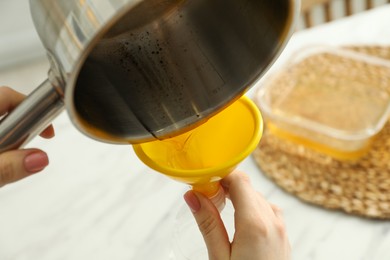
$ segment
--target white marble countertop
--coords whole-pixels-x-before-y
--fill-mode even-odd
[[[0,189],[0,260],[83,260],[132,259],[143,260],[168,259],[171,247],[170,242],[175,214],[184,203],[182,196],[187,187],[181,183],[177,183],[147,168],[137,159],[130,146],[119,146],[100,143],[86,137],[77,131],[70,122],[66,113],[62,113],[54,122],[56,137],[52,140],[34,139],[28,146],[41,148],[48,152],[51,164],[41,173],[19,182]],[[250,175],[255,187],[264,194],[269,201],[278,205],[283,209],[288,233],[293,249],[293,260],[383,260],[390,259],[390,221],[376,221],[327,210],[307,204],[286,193],[263,175],[250,156],[238,167]],[[390,44],[390,5],[295,34],[289,43],[275,67],[291,52],[309,44],[330,44],[334,45],[355,44]],[[0,83],[10,85],[16,88],[36,82],[40,76],[45,74],[44,62],[40,61],[26,66],[21,73],[18,68],[0,73]],[[247,95],[251,95],[260,85],[256,85]]]

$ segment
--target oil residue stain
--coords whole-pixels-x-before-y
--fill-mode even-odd
[[[161,113],[165,108],[170,107],[174,104],[178,107],[188,107],[188,103],[184,93],[184,85],[183,80],[179,77],[175,69],[176,65],[171,63],[169,47],[169,43],[153,37],[149,31],[144,31],[137,33],[131,33],[122,38],[125,40],[120,41],[118,47],[114,56],[118,57],[117,65],[128,80],[129,88],[136,93],[137,99],[135,102],[141,100],[148,103],[150,110],[149,116],[161,115],[153,120],[162,121],[166,124],[170,120],[166,113]],[[193,113],[185,109],[175,111],[182,114],[180,118],[184,118]]]

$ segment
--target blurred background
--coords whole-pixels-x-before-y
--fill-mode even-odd
[[[0,70],[10,66],[15,65],[21,62],[30,61],[44,56],[44,50],[36,33],[33,25],[29,9],[29,0],[0,0]]]
[[[46,76],[49,64],[46,58],[44,49],[34,28],[30,13],[28,0],[0,0],[0,86],[7,85],[23,93],[28,94],[44,80]]]

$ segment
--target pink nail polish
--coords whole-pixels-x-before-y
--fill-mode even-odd
[[[27,171],[31,173],[35,173],[40,171],[44,169],[48,164],[49,162],[47,154],[43,152],[35,152],[30,154],[29,154],[25,157],[24,162],[24,166],[26,170]]]
[[[189,207],[190,207],[191,211],[194,213],[200,210],[201,206],[200,202],[198,198],[194,192],[193,191],[189,191],[184,195],[184,199]]]

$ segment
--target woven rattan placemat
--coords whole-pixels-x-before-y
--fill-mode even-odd
[[[314,151],[301,145],[281,139],[271,134],[266,129],[259,145],[253,155],[262,172],[276,183],[280,187],[304,201],[330,209],[341,210],[351,214],[372,218],[383,219],[390,219],[390,120],[378,135],[368,153],[362,158],[357,161],[340,161]],[[385,58],[390,60],[390,47],[380,46],[355,46],[347,48],[357,51]]]

